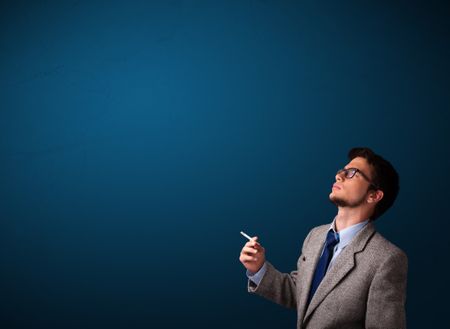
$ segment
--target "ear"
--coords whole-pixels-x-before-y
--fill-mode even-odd
[[[376,203],[380,201],[383,197],[384,195],[383,191],[379,190],[375,190],[377,191],[373,191],[368,194],[367,203]]]

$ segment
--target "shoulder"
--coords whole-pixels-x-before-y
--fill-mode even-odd
[[[374,264],[391,263],[403,264],[407,264],[408,259],[406,254],[404,251],[381,235],[379,232],[375,232],[371,238],[368,242],[364,251],[365,257],[369,258]]]
[[[311,229],[305,239],[303,243],[303,248],[307,247],[309,245],[314,245],[318,243],[322,244],[323,243],[323,239],[327,232],[330,226],[330,224],[326,224],[324,225],[318,226]]]
[[[376,248],[385,253],[402,255],[406,257],[406,253],[404,251],[381,235],[379,232],[375,232],[369,244]]]
[[[325,224],[323,225],[317,226],[311,229],[308,235],[313,235],[313,236],[317,235],[321,235],[327,232],[328,232],[329,228],[330,228],[330,224]]]

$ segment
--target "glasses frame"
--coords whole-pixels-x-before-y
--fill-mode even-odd
[[[337,175],[342,175],[340,174],[344,173],[346,179],[352,179],[356,174],[357,173],[361,174],[361,175],[365,180],[369,182],[371,186],[373,186],[375,190],[379,190],[379,186],[371,181],[369,177],[360,170],[357,168],[352,168],[354,167],[350,168],[345,169],[345,168],[338,170]]]

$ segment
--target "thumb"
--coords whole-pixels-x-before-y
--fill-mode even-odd
[[[257,235],[256,237],[255,235],[253,238],[252,236],[252,241],[256,242],[255,243],[255,245],[259,245],[261,244],[257,241],[258,239]]]

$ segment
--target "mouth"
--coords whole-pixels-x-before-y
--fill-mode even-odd
[[[335,190],[339,190],[342,188],[336,184],[333,184],[332,189],[334,190],[337,189]]]

